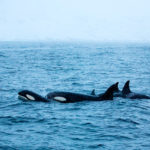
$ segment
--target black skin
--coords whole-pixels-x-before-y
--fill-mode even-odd
[[[52,92],[47,94],[46,98],[50,100],[52,99],[53,100],[57,100],[53,98],[57,97],[62,97],[66,99],[66,101],[60,101],[58,102],[66,103],[70,103],[82,101],[86,100],[89,101],[96,101],[109,100],[113,100],[113,93],[116,88],[116,87],[118,84],[118,82],[114,84],[107,89],[106,92],[101,94],[102,95],[96,96],[95,96],[83,94],[68,92]]]
[[[119,82],[117,82],[115,88],[114,87],[113,97],[118,97],[122,95],[122,93],[119,89],[118,86]],[[95,90],[94,88],[91,92],[91,95],[96,96]],[[99,96],[103,94],[101,94],[96,95]]]
[[[116,89],[113,94],[114,97],[120,97],[134,99],[150,99],[150,96],[145,95],[143,94],[135,93],[130,90],[130,85],[129,87],[130,81],[130,80],[127,81],[126,82],[121,92],[117,86]],[[95,91],[94,89],[91,93],[91,95],[96,95],[95,92]]]
[[[129,87],[130,80],[128,80],[125,84],[122,91],[122,97],[126,98],[135,99],[150,99],[150,96],[145,95],[143,94],[135,93],[130,90],[130,85]]]
[[[91,93],[91,95],[96,96],[95,91],[95,89],[93,89]]]
[[[47,99],[44,97],[43,97],[40,95],[31,91],[27,90],[22,90],[24,91],[20,91],[18,94],[19,98],[22,99],[23,99],[24,96],[26,99],[27,100],[31,100],[25,95],[27,94],[33,97],[34,97],[35,100],[34,101],[48,102],[49,102],[48,99]]]
[[[107,89],[105,93],[103,93],[98,96],[94,96],[82,94],[77,93],[65,92],[53,92],[48,94],[46,98],[41,96],[41,95],[38,94],[28,90],[24,90],[19,92],[18,95],[20,99],[24,99],[32,101],[38,101],[45,102],[49,102],[49,100],[54,98],[56,96],[61,96],[67,99],[66,100],[64,103],[68,103],[81,101],[86,100],[96,101],[109,100],[113,100],[113,93],[115,90],[118,84],[118,82],[115,84],[114,84]],[[34,100],[30,99],[30,97],[35,99]]]

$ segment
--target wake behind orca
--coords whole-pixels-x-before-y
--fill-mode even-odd
[[[52,100],[58,101],[64,103],[70,103],[82,101],[86,100],[87,101],[96,101],[109,100],[113,100],[113,93],[115,90],[118,84],[118,82],[114,84],[107,89],[105,93],[100,94],[99,96],[89,95],[76,93],[68,92],[54,92],[48,93],[46,97],[47,99]]]

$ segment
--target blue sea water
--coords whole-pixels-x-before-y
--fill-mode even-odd
[[[96,149],[117,150],[123,149],[136,150],[150,150],[150,100],[133,100],[120,98],[116,98],[112,101],[90,102],[85,101],[76,103],[64,104],[57,102],[44,103],[40,102],[22,101],[18,99],[17,94],[20,90],[27,89],[45,96],[48,92],[55,91],[68,91],[89,94],[94,87],[97,93],[102,93],[112,84],[118,81],[120,90],[128,79],[131,81],[131,91],[150,95],[150,44],[126,43],[107,43],[55,42],[0,42],[0,149],[9,150],[47,150],[51,149],[58,150],[77,150],[81,149],[90,150]]]

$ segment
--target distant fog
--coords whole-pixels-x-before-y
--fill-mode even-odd
[[[41,40],[45,41],[54,40],[79,40],[102,41],[131,41],[150,42],[150,0],[90,0],[0,0],[0,41],[10,41],[19,40],[36,41]]]

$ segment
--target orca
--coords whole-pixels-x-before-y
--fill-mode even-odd
[[[123,91],[119,90],[118,84],[119,84],[119,81],[113,94],[114,97],[122,97],[122,92]]]
[[[113,100],[113,93],[116,88],[116,87],[118,84],[118,82],[112,85],[107,89],[105,93],[100,94],[99,96],[91,95],[82,94],[78,93],[68,92],[58,92],[60,91],[52,92],[48,93],[46,97],[47,99],[52,100],[58,101],[62,103],[70,103],[84,101],[96,101],[109,100]]]
[[[122,95],[122,93],[119,89],[118,86],[119,82],[117,82],[114,90],[113,95],[114,97],[118,97]],[[91,92],[91,95],[96,96],[95,90],[94,88]],[[98,94],[99,97],[101,94]]]
[[[114,91],[113,96],[115,97],[119,97],[133,99],[150,99],[150,96],[145,95],[143,94],[135,93],[130,90],[130,85],[129,87],[130,81],[130,80],[127,81],[126,82],[122,90],[123,91],[119,90],[118,85],[117,83],[116,88]],[[91,93],[91,95],[96,95],[95,92],[95,91],[94,89]]]
[[[35,101],[48,102],[48,99],[45,98],[40,95],[28,90],[25,90],[18,92],[18,98],[24,100]]]
[[[143,94],[135,93],[130,90],[130,85],[129,87],[130,81],[129,79],[125,84],[122,91],[122,97],[126,98],[135,99],[150,99],[150,96],[145,95]]]

